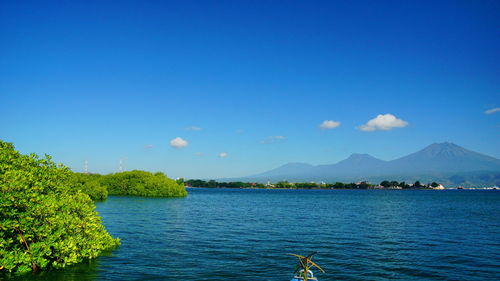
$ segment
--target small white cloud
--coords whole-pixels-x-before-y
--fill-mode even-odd
[[[495,112],[500,112],[500,107],[496,107],[498,108],[493,108],[485,111],[484,113],[489,115],[490,114],[497,113]]]
[[[273,143],[277,142],[277,141],[285,139],[285,137],[283,136],[270,136],[260,141],[260,143],[266,144]]]
[[[358,127],[360,130],[368,132],[372,131],[381,130],[391,130],[394,128],[398,128],[407,126],[409,124],[405,121],[400,119],[397,119],[394,115],[390,114],[385,114],[383,115],[381,114],[376,117],[370,120],[365,124]]]
[[[235,131],[237,134],[241,134],[245,132],[244,131],[243,129],[239,129]]]
[[[151,144],[146,144],[145,146],[144,144],[144,149],[149,150],[153,148],[155,146]]]
[[[328,120],[326,120],[322,122],[319,127],[321,128],[319,129],[326,130],[333,129],[339,126],[340,126],[341,123],[338,121]]]
[[[189,126],[191,127],[187,127],[186,130],[191,131],[198,131],[202,130],[202,128],[195,126]]]
[[[170,146],[172,146],[174,148],[179,149],[187,146],[188,144],[189,143],[185,140],[179,137],[176,137],[170,141]]]
[[[225,158],[229,155],[228,154],[227,152],[223,152],[219,153],[218,157],[221,158]]]
[[[195,155],[198,156],[202,156],[205,154],[202,152],[196,152]]]

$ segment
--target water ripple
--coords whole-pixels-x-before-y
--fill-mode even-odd
[[[110,234],[122,238],[122,247],[88,264],[77,265],[66,270],[30,276],[30,280],[189,280],[197,281],[230,280],[289,280],[296,260],[286,254],[320,251],[315,260],[326,269],[327,273],[318,275],[321,280],[500,280],[500,192],[492,191],[463,192],[457,191],[433,192],[418,191],[282,190],[252,190],[190,189],[188,198],[177,199],[151,199],[124,197],[111,197],[105,202],[98,203],[98,209]]]

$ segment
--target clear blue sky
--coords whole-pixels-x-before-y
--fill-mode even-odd
[[[91,172],[107,173],[117,171],[119,158],[124,160],[125,168],[164,172],[173,177],[204,178],[242,176],[257,173],[291,162],[318,164],[336,163],[354,153],[367,153],[387,161],[416,151],[434,142],[450,141],[470,149],[500,158],[500,100],[500,1],[24,1],[1,1],[0,8],[0,139],[14,143],[21,152],[47,153],[76,171],[82,171],[86,159]],[[379,118],[367,125],[368,120],[390,113],[397,120]],[[185,147],[173,148],[169,142],[178,137],[176,144]],[[322,122],[330,124],[331,129],[319,129]]]

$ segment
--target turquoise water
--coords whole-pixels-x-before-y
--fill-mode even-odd
[[[187,198],[175,199],[159,199],[124,197],[113,197],[96,205],[109,232],[122,240],[122,247],[90,263],[71,267],[64,271],[46,273],[28,277],[33,280],[254,280],[290,280],[295,262],[287,253],[307,254],[312,251],[319,251],[314,260],[326,270],[326,274],[316,273],[320,280],[500,280],[500,191],[465,191],[329,190],[267,190],[197,189],[191,188]]]

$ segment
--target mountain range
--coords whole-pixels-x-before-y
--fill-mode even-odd
[[[486,186],[500,185],[500,160],[489,156],[466,149],[453,143],[446,142],[432,144],[417,152],[391,161],[385,161],[366,154],[353,154],[346,159],[334,164],[316,166],[304,163],[289,163],[275,169],[251,176],[231,180],[263,182],[274,182],[284,180],[294,182],[322,181],[327,182],[346,182],[367,181],[373,183],[378,183],[384,180],[391,180],[404,181],[411,183],[417,180],[424,182],[436,181],[447,186],[479,187]]]

